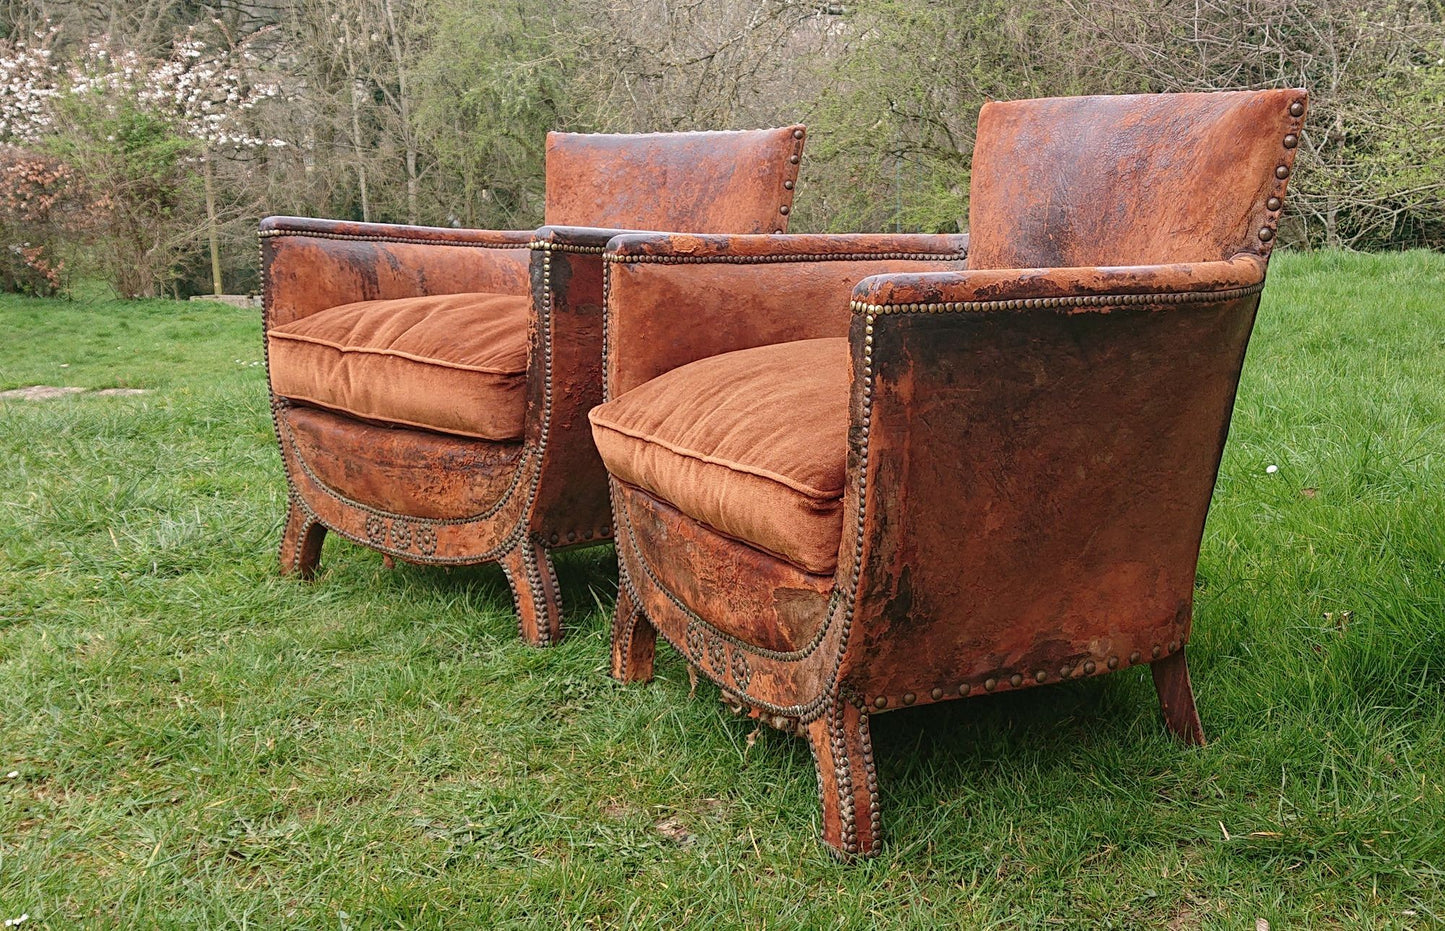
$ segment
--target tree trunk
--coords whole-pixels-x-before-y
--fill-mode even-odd
[[[398,106],[402,137],[405,149],[407,204],[407,222],[414,225],[417,221],[418,205],[417,149],[410,114],[410,105],[405,58],[393,6],[393,0],[383,0],[390,44],[396,67],[398,94]]]
[[[207,222],[213,289],[213,293],[218,296],[224,294],[221,265],[218,224],[211,160],[208,152],[202,156],[205,199],[207,214]]]

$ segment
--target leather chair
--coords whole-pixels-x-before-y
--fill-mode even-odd
[[[477,231],[271,217],[261,224],[267,366],[274,420],[290,492],[280,556],[283,573],[314,574],[326,530],[398,559],[436,565],[500,562],[512,587],[522,635],[536,645],[555,643],[562,635],[552,549],[607,540],[612,535],[605,476],[584,416],[601,398],[603,245],[619,228],[761,233],[786,229],[804,138],[803,126],[758,131],[624,135],[548,134],[545,215],[548,227],[535,231]]]
[[[621,578],[612,642],[612,674],[623,681],[650,679],[656,631],[754,717],[809,739],[817,764],[823,839],[843,857],[876,853],[882,824],[869,718],[878,712],[1077,679],[1149,663],[1168,727],[1189,744],[1204,742],[1185,659],[1201,535],[1305,110],[1303,90],[1031,100],[982,107],[971,175],[970,240],[940,236],[619,236],[608,244],[608,401],[590,413],[596,443],[609,472]]]

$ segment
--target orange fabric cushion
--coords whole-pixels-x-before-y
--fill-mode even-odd
[[[592,410],[590,417],[595,442],[608,471],[620,480],[644,490],[713,529],[778,556],[810,573],[829,573],[835,569],[842,529],[841,502],[846,466],[849,392],[848,340],[833,338],[788,342],[714,356],[674,369]]]
[[[330,308],[268,331],[269,373],[274,391],[280,396],[374,420],[492,440],[509,440],[521,437],[525,413],[529,296],[471,293],[359,302]]]

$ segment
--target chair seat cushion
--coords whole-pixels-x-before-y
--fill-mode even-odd
[[[359,302],[330,308],[268,331],[268,366],[273,390],[279,396],[377,421],[491,440],[512,440],[522,436],[526,398],[529,297],[487,293],[469,293]]]
[[[795,341],[727,353],[676,368],[594,409],[590,414],[595,442],[608,471],[619,480],[638,487],[708,527],[777,556],[808,572],[829,573],[835,569],[842,528],[842,496],[846,463],[849,393],[849,352],[846,338]]]

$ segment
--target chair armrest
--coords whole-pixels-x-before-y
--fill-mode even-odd
[[[917,304],[983,303],[1055,299],[1087,305],[1126,295],[1135,303],[1140,295],[1188,294],[1195,292],[1212,292],[1257,286],[1263,283],[1265,262],[1249,254],[1221,261],[1148,266],[966,270],[961,272],[926,274],[890,274],[873,276],[860,283],[852,296],[855,302],[881,309]]]
[[[528,260],[533,231],[486,231],[347,222],[293,217],[272,217],[262,221],[260,228],[266,328],[282,325],[328,307],[365,300],[480,291],[528,294]]]
[[[607,389],[612,397],[681,365],[725,352],[799,339],[846,336],[850,293],[861,278],[882,272],[925,272],[961,268],[966,256],[966,237],[953,235],[850,234],[846,235],[741,235],[636,233],[617,236],[607,245]]]
[[[932,684],[1027,662],[1019,675],[1051,677],[1107,655],[1155,657],[1187,638],[1199,546],[1264,276],[1264,260],[1244,255],[1229,261],[1130,268],[1065,268],[871,276],[855,289],[850,337],[853,376],[840,580],[858,579],[855,631],[841,675],[865,689],[906,668],[917,682]],[[1098,657],[1075,653],[1080,642],[1094,642]],[[959,670],[966,661],[998,664]]]

